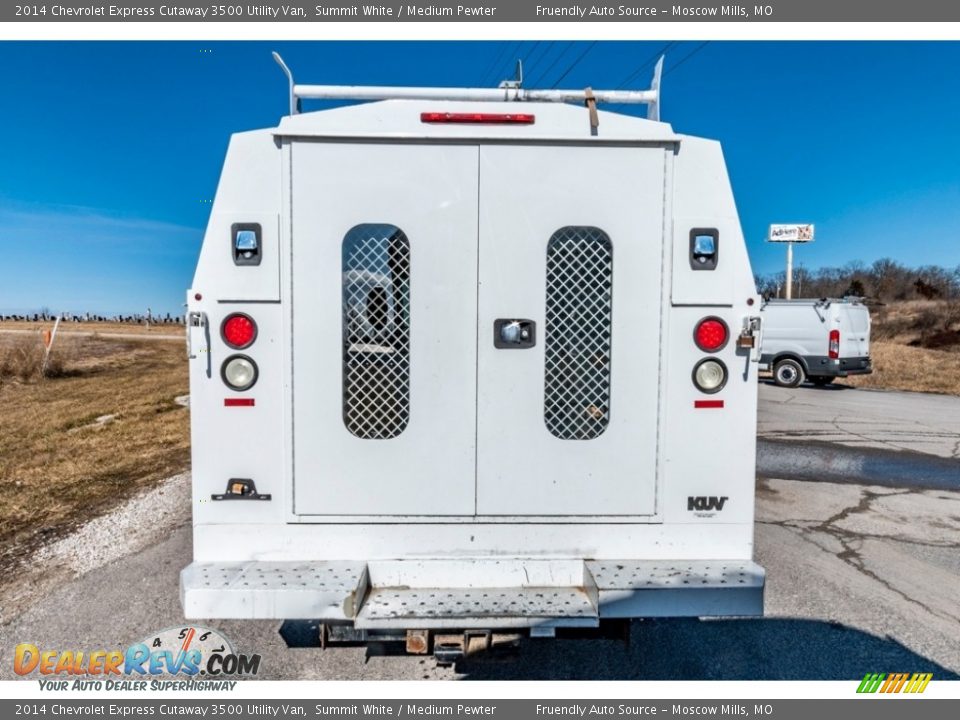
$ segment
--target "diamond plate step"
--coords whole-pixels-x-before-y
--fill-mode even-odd
[[[762,616],[765,573],[760,565],[749,561],[673,561],[538,559],[511,558],[492,561],[436,559],[409,561],[371,561],[194,563],[181,572],[181,595],[186,618],[307,618],[329,621],[354,621],[356,628],[482,629],[561,626],[596,627],[601,618],[738,616]]]
[[[449,588],[419,588],[382,587],[372,589],[356,618],[355,626],[359,628],[408,628],[412,627],[447,628],[491,628],[543,626],[596,627],[599,623],[597,608],[585,589],[573,587]]]
[[[259,562],[236,563],[193,563],[181,572],[181,593],[185,616],[189,618],[311,618],[329,620],[352,620],[367,590],[369,580],[366,563],[343,561],[313,562]]]
[[[761,566],[751,561],[669,561],[605,560],[587,562],[586,566],[597,586],[601,617],[662,617],[755,616],[762,615],[765,572]]]

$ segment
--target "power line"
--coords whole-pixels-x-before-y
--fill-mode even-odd
[[[666,76],[673,72],[708,45],[710,42],[709,40],[703,42],[669,69],[662,74]]]
[[[597,43],[599,41],[592,41],[588,47],[584,51],[551,86],[551,89],[556,88],[575,67],[581,62]]]
[[[498,56],[491,71],[485,79],[484,85],[496,84],[502,79],[500,69],[506,61],[508,64],[510,56],[514,54],[515,50],[519,47],[520,43],[514,43],[504,42],[503,50]]]
[[[531,85],[531,87],[538,87],[540,83],[553,69],[568,52],[572,48],[575,43],[571,40],[567,45],[557,56],[545,71],[539,75],[535,84]]]
[[[546,45],[543,51],[536,59],[532,61],[536,64],[541,62],[548,56],[550,52],[557,43],[557,41],[549,41]]]
[[[542,43],[542,41],[536,41],[533,46],[524,56],[521,61],[524,67],[528,66],[528,61],[531,56],[535,53],[537,49]]]
[[[665,54],[672,46],[676,44],[676,41],[670,41],[659,50],[646,60],[618,85],[615,89],[622,89],[630,83],[646,69],[655,63],[657,59]]]
[[[518,41],[511,49],[507,56],[505,67],[500,74],[501,75],[500,79],[512,78],[513,74],[511,71],[515,64],[517,58],[515,57],[522,46],[523,41]],[[495,76],[492,82],[497,82],[498,80]]]
[[[482,75],[480,81],[480,86],[486,86],[489,82],[489,77],[500,64],[509,46],[509,43],[505,41],[500,41],[501,48],[495,59],[489,65]]]
[[[546,44],[542,52],[534,60],[532,52],[531,56],[529,68],[526,67],[526,60],[525,63],[525,76],[532,74],[534,68],[540,64],[545,57],[546,57],[556,41],[551,41]]]

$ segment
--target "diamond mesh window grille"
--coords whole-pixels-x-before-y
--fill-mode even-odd
[[[398,227],[386,224],[363,224],[352,228],[344,238],[342,247],[343,305],[343,416],[345,425],[351,434],[364,439],[387,439],[399,436],[408,425],[410,405],[410,249],[408,237]]]
[[[602,435],[609,423],[612,304],[612,244],[606,233],[595,227],[568,226],[560,229],[550,238],[547,250],[546,290],[544,419],[548,430],[556,437],[566,440],[590,440]]]

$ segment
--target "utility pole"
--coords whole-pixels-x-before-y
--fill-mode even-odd
[[[786,299],[792,299],[793,271],[793,242],[787,242],[786,267],[786,272],[785,287]]]

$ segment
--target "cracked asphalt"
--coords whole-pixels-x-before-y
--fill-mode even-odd
[[[956,673],[960,665],[960,492],[923,489],[894,489],[885,487],[783,480],[759,481],[756,540],[758,561],[768,569],[767,610],[769,614],[812,617],[853,627],[899,644]]]
[[[441,669],[428,659],[393,655],[380,648],[288,649],[278,635],[278,622],[216,621],[206,623],[223,631],[241,651],[261,653],[264,679],[860,679],[866,671],[932,672],[936,678],[960,678],[960,488],[924,481],[923,466],[956,460],[960,436],[960,399],[929,395],[807,388],[788,390],[761,385],[760,441],[871,454],[871,458],[906,457],[918,470],[903,483],[872,484],[870,478],[841,476],[835,481],[760,476],[757,486],[756,558],[768,571],[764,618],[747,620],[658,620],[632,623],[629,640],[528,640],[515,657],[478,659]],[[102,648],[127,645],[154,630],[182,624],[178,596],[178,571],[191,559],[190,529],[178,512],[164,512],[165,521],[124,533],[127,554],[106,555],[96,532],[79,533],[71,546],[46,553],[44,562],[26,566],[17,577],[0,579],[0,605],[5,605],[0,633],[0,653],[5,659],[15,643],[28,641],[50,648]],[[190,477],[179,476],[139,503],[137,514],[154,504],[180,505],[186,496]],[[0,662],[0,680],[13,678],[10,662]]]
[[[869,448],[911,452],[951,459],[960,459],[960,398],[944,395],[855,389],[840,383],[822,387],[803,386],[794,389],[780,388],[768,381],[760,383],[758,423],[758,438],[776,441],[804,442],[813,441],[840,445],[849,448]]]

